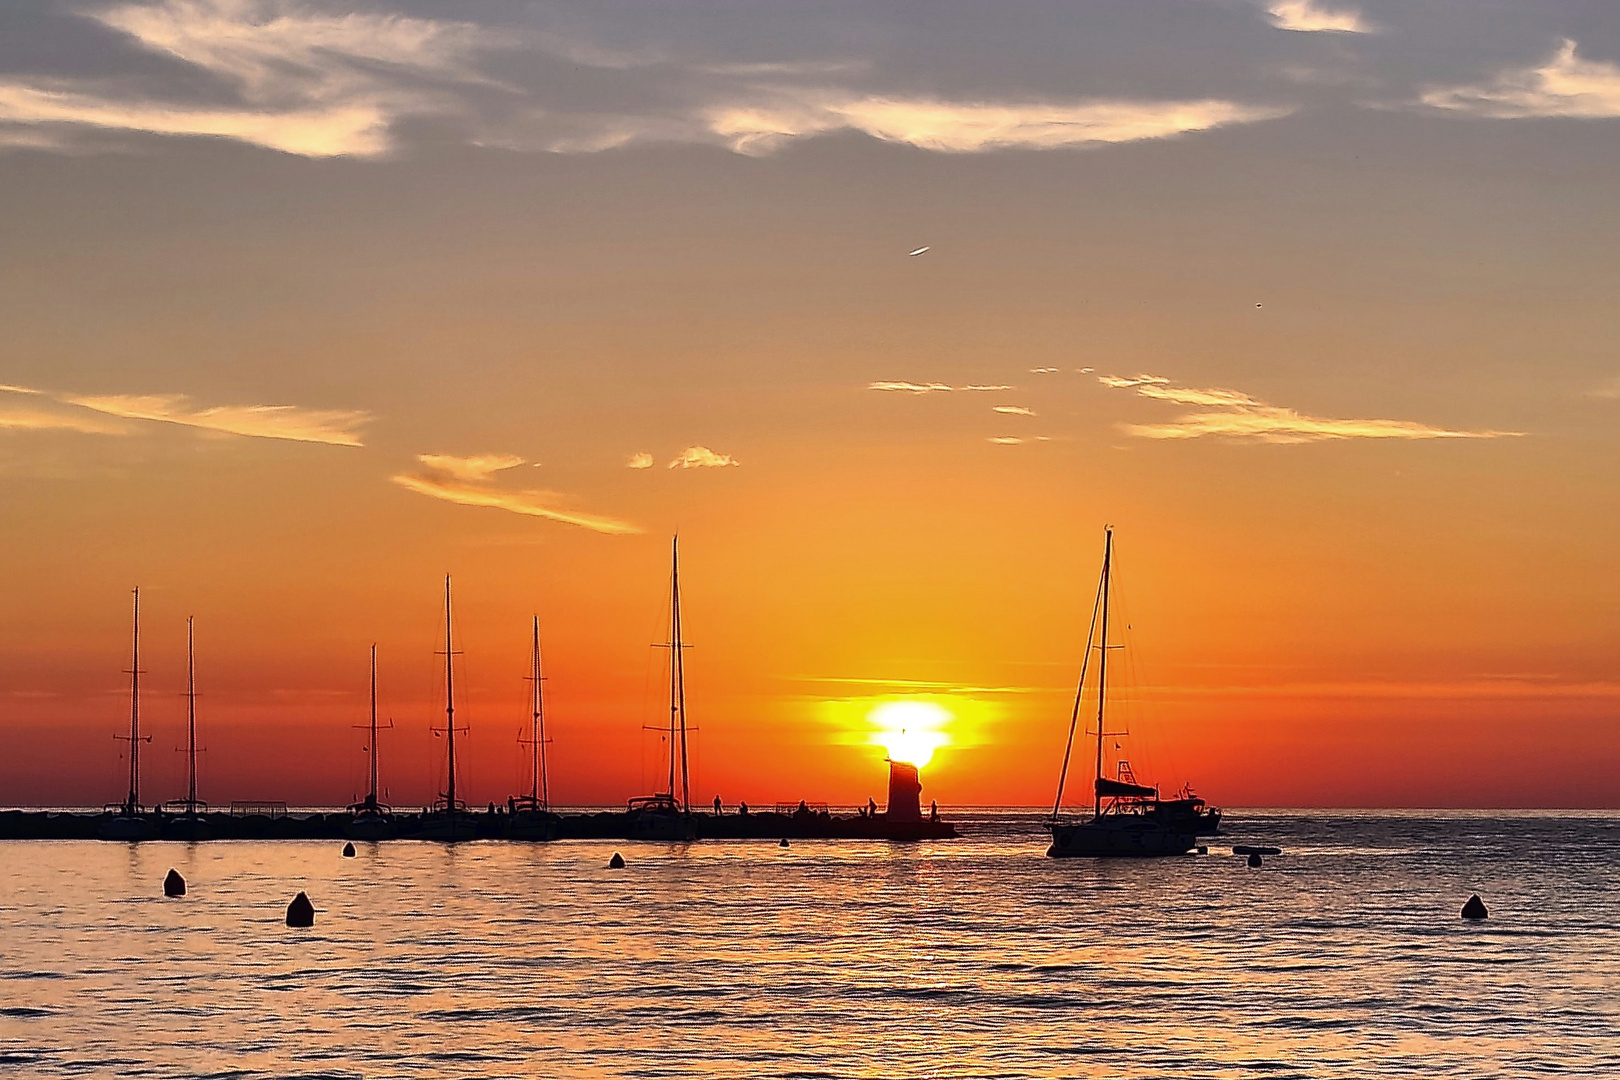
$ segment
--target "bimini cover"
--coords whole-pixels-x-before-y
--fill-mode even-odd
[[[1097,797],[1156,798],[1157,790],[1152,787],[1138,785],[1102,778],[1098,778],[1095,783],[1095,788]]]

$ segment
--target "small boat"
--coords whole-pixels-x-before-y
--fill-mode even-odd
[[[629,800],[629,839],[684,842],[696,840],[696,826],[691,814],[683,649],[690,647],[682,643],[677,536],[672,543],[670,634],[668,642],[658,645],[670,649],[669,724],[667,733],[669,752],[668,782],[666,791]],[[680,785],[680,797],[676,796],[677,777]]]
[[[1105,530],[1105,552],[1095,605],[1056,796],[1048,828],[1053,838],[1047,854],[1052,857],[1140,857],[1182,855],[1192,850],[1196,843],[1195,823],[1183,815],[1161,813],[1157,788],[1137,783],[1127,762],[1119,761],[1117,779],[1104,776],[1104,736],[1123,736],[1123,732],[1106,730],[1107,675],[1109,651],[1121,647],[1109,644],[1112,561],[1112,528]],[[1098,656],[1095,771],[1093,788],[1094,802],[1090,817],[1068,821],[1060,820],[1064,788],[1080,714],[1081,703],[1093,650]]]
[[[369,791],[365,799],[349,806],[350,818],[342,825],[345,837],[352,840],[375,841],[395,838],[397,828],[391,808],[378,800],[378,751],[377,674],[376,645],[371,646],[370,681],[370,710],[368,754],[369,758]]]
[[[98,823],[97,834],[100,839],[115,841],[134,841],[158,839],[160,831],[156,821],[145,813],[140,801],[140,745],[151,740],[151,736],[140,735],[140,673],[139,661],[140,623],[139,587],[133,590],[133,634],[131,678],[131,722],[129,736],[114,735],[114,739],[127,740],[130,744],[128,793],[123,803],[107,805],[108,814]]]
[[[478,833],[475,820],[457,796],[455,737],[458,730],[467,731],[466,727],[456,728],[454,714],[452,610],[451,601],[451,578],[446,574],[445,589],[446,649],[446,727],[442,731],[447,741],[447,788],[438,801],[423,814],[420,831],[416,834],[419,839],[451,842],[474,839]],[[442,729],[432,729],[436,736]]]
[[[543,681],[538,618],[537,614],[533,619],[533,636],[531,654],[531,671],[527,678],[532,682],[530,729],[528,739],[519,738],[519,744],[530,748],[531,789],[527,795],[509,798],[505,833],[510,840],[549,841],[556,837],[561,818],[549,809],[549,795],[542,685]]]

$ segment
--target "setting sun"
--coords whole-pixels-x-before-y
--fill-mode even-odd
[[[920,768],[928,764],[937,748],[951,743],[951,738],[944,730],[954,718],[952,713],[943,707],[930,701],[908,699],[888,701],[873,707],[866,718],[873,728],[869,741],[885,748],[890,759],[912,764]]]

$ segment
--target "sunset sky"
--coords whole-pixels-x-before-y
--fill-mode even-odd
[[[461,789],[478,805],[521,790],[530,615],[542,620],[554,800],[607,805],[658,786],[667,603],[670,535],[681,537],[696,800],[861,802],[885,792],[884,750],[873,711],[903,701],[939,707],[924,803],[1039,804],[1051,800],[1108,524],[1117,530],[1122,750],[1142,778],[1230,805],[1620,806],[1620,20],[1603,0],[1122,0],[1054,3],[618,3],[17,0],[0,11],[0,785],[0,804],[98,804],[123,798],[131,587],[143,588],[147,802],[183,795],[185,618],[196,616],[203,798],[342,804],[363,791],[368,648],[379,646],[384,780],[393,803],[422,805],[439,789],[443,575],[453,574],[467,742]]]

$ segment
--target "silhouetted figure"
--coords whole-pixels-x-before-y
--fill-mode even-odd
[[[877,811],[877,807],[875,801],[872,797],[869,797],[866,816],[869,818],[875,818]]]
[[[183,878],[175,869],[171,868],[165,878],[163,884],[164,896],[169,897],[178,897],[186,895],[187,887]]]
[[[738,812],[739,816],[744,816],[748,815],[749,811],[746,803],[740,801],[738,805]]]
[[[625,861],[621,853],[615,852],[610,859],[609,864],[609,869],[623,869],[625,866]]]
[[[1461,909],[1461,918],[1475,920],[1482,920],[1488,918],[1488,911],[1478,894],[1473,894]]]
[[[286,925],[295,928],[305,928],[312,927],[314,922],[315,910],[305,892],[300,891],[288,906],[286,913]]]
[[[356,855],[356,850],[352,842],[348,842],[344,846],[341,853],[342,857],[347,858],[354,858]]]
[[[930,808],[930,814],[929,818],[931,822],[937,823],[939,819],[937,803],[937,799],[936,801],[931,801]]]
[[[488,816],[496,816],[496,808],[494,803],[491,800],[488,804]]]
[[[721,796],[716,795],[713,802],[714,812],[716,817],[721,816],[723,807]]]

